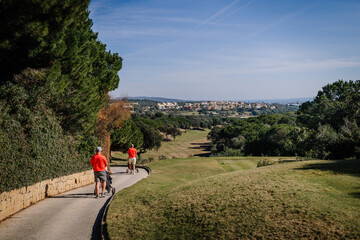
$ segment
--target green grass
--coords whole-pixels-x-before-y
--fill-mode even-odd
[[[217,161],[226,171],[230,172],[240,170],[245,170],[255,168],[257,167],[257,164],[260,159],[269,160],[275,162],[286,160],[289,161],[295,161],[297,157],[212,157],[212,159]]]
[[[148,165],[153,171],[149,177],[131,187],[119,192],[115,197],[110,207],[107,218],[108,230],[111,239],[273,239],[360,239],[360,170],[360,160],[336,161],[308,161],[288,163],[256,168],[256,163],[260,158],[232,158],[204,158],[172,159],[154,162]]]
[[[141,155],[141,159],[146,159],[150,157],[154,158],[156,160],[160,158],[158,157],[162,155],[168,158],[185,158],[199,154],[207,154],[211,152],[206,149],[206,146],[210,143],[207,139],[207,137],[209,130],[202,131],[200,130],[188,130],[180,136],[176,137],[175,141],[163,141],[161,146],[158,151],[153,150],[145,153]],[[127,155],[120,152],[113,152],[112,155],[117,158],[126,159]]]

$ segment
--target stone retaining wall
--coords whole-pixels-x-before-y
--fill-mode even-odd
[[[42,181],[27,187],[22,188],[13,190],[9,192],[4,192],[0,194],[0,221],[13,214],[14,214],[27,207],[49,196],[53,196],[66,191],[90,184],[94,182],[93,170],[83,172],[74,174],[53,179]]]

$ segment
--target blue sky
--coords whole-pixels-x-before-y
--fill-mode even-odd
[[[354,0],[134,0],[93,0],[90,4],[90,18],[94,21],[93,30],[99,33],[99,39],[107,45],[107,49],[120,54],[123,58],[123,69],[119,72],[120,80],[119,88],[110,93],[113,97],[140,96],[165,97],[189,100],[239,100],[314,97],[323,86],[341,79],[346,80],[360,80],[360,0]]]

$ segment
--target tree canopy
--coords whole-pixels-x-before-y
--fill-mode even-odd
[[[303,103],[295,115],[282,114],[262,115],[258,117],[243,120],[239,120],[223,127],[213,129],[209,134],[209,138],[213,143],[212,150],[214,154],[232,155],[230,154],[243,155],[295,155],[313,158],[328,159],[360,158],[360,80],[354,81],[346,81],[340,80],[322,87],[313,101]]]
[[[92,132],[97,117],[97,113],[106,100],[106,93],[118,87],[119,79],[117,73],[122,67],[122,58],[106,50],[106,46],[97,40],[97,34],[91,30],[92,21],[88,18],[89,14],[87,10],[89,1],[72,1],[66,0],[62,1],[14,0],[0,1],[0,18],[4,24],[0,27],[0,67],[1,85],[11,82],[22,85],[27,88],[45,85],[52,94],[49,105],[60,117],[62,128],[73,133]],[[13,76],[28,68],[33,69],[43,69],[46,77],[39,81],[20,82]]]
[[[354,81],[346,81],[340,80],[330,84],[326,85],[318,93],[314,101],[305,103],[301,105],[297,113],[297,123],[307,130],[302,133],[307,134],[302,138],[311,143],[311,146],[307,146],[306,152],[311,155],[321,158],[327,158],[340,159],[354,157],[360,158],[360,80]]]
[[[88,160],[99,140],[95,135],[96,123],[98,119],[98,112],[108,104],[108,92],[115,89],[119,82],[118,72],[122,66],[122,58],[116,53],[112,53],[106,49],[106,45],[100,42],[91,28],[92,24],[88,10],[89,0],[52,0],[48,1],[32,0],[0,0],[0,19],[3,23],[0,27],[0,86],[1,90],[0,109],[0,148],[11,150],[1,156],[1,167],[9,171],[1,171],[0,182],[4,184],[5,174],[17,176],[17,172],[27,172],[20,184],[27,185],[39,180],[45,179],[55,175],[59,176],[89,168]],[[0,186],[0,190],[18,187],[15,182],[13,186]],[[12,138],[12,131],[16,132],[17,137]],[[20,157],[22,164],[16,165]],[[31,173],[23,169],[32,169]],[[64,167],[58,168],[63,163]]]

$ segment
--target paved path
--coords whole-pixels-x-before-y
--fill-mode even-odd
[[[44,200],[14,215],[10,218],[0,223],[0,240],[16,239],[53,240],[96,239],[100,239],[99,226],[101,222],[101,215],[107,202],[110,200],[111,193],[104,198],[95,199],[93,195],[94,187],[94,183]],[[126,167],[111,167],[113,180],[112,186],[118,191],[132,185],[143,178],[148,176],[147,170],[139,169],[139,173],[134,175],[129,175],[125,173]]]

